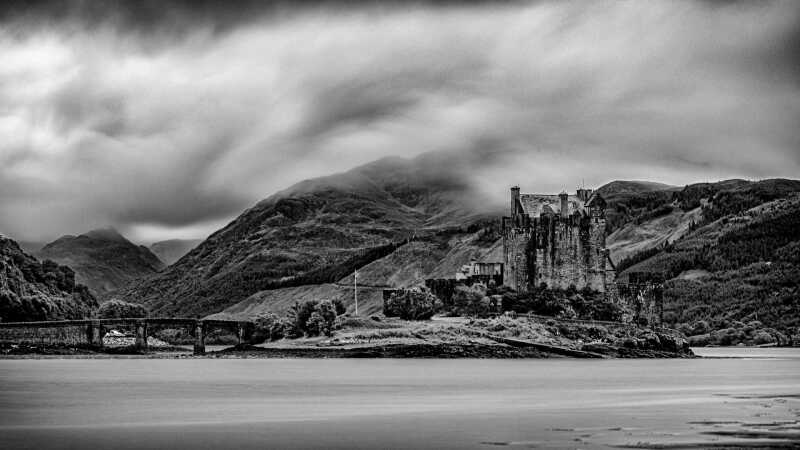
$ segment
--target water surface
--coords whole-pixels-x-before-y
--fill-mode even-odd
[[[484,360],[198,359],[0,360],[0,448],[201,448],[497,448],[501,446],[553,448],[606,448],[619,445],[685,444],[689,446],[742,440],[741,430],[765,431],[756,440],[778,444],[798,441],[797,419],[800,414],[800,351],[761,349],[760,357],[677,360]]]

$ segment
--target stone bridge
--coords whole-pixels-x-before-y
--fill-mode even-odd
[[[146,351],[148,347],[147,340],[148,328],[155,327],[183,328],[194,332],[194,354],[205,354],[205,337],[210,331],[220,329],[234,331],[241,344],[253,330],[254,323],[245,321],[219,320],[207,320],[188,318],[115,318],[113,319],[93,319],[31,322],[0,322],[0,343],[24,343],[86,345],[97,348],[102,347],[106,331],[114,327],[123,327],[135,330],[135,348],[140,351]]]

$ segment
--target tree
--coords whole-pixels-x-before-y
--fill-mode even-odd
[[[453,296],[455,313],[461,315],[470,315],[475,316],[487,314],[490,310],[491,302],[490,298],[486,295],[487,291],[486,287],[480,284],[476,284],[472,286],[457,286]]]
[[[328,335],[332,334],[333,326],[337,316],[344,312],[345,308],[341,301],[328,301],[330,300],[316,301],[307,301],[302,304],[296,303],[292,308],[289,319],[290,325],[284,333],[287,337],[298,337],[304,334],[311,336],[317,336],[323,334]]]
[[[145,307],[139,304],[131,303],[116,299],[112,299],[102,304],[98,309],[96,314],[98,318],[109,318],[113,319],[122,318],[136,318],[147,317],[148,311]]]
[[[393,293],[387,301],[385,311],[386,316],[396,315],[405,320],[426,320],[433,316],[441,307],[441,303],[438,298],[434,295],[426,288],[413,288],[411,289],[401,290]]]
[[[266,341],[272,341],[281,339],[287,335],[288,330],[294,326],[285,318],[281,317],[274,313],[270,312],[266,312],[258,315],[255,319],[255,328],[252,341],[259,343]]]

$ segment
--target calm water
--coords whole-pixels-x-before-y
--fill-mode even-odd
[[[183,360],[93,359],[0,360],[0,448],[411,448],[495,448],[499,446],[553,448],[606,448],[613,445],[683,443],[689,446],[741,440],[736,430],[761,430],[773,442],[800,442],[797,420],[800,413],[800,351],[796,349],[760,349],[751,356],[741,349],[710,349],[722,358],[686,360],[317,360],[311,359],[235,360],[193,359]]]

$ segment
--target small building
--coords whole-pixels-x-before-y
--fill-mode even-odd
[[[500,262],[478,262],[474,260],[462,266],[455,274],[455,280],[469,280],[473,282],[481,282],[488,285],[491,280],[498,286],[503,284],[503,268],[504,264]]]

